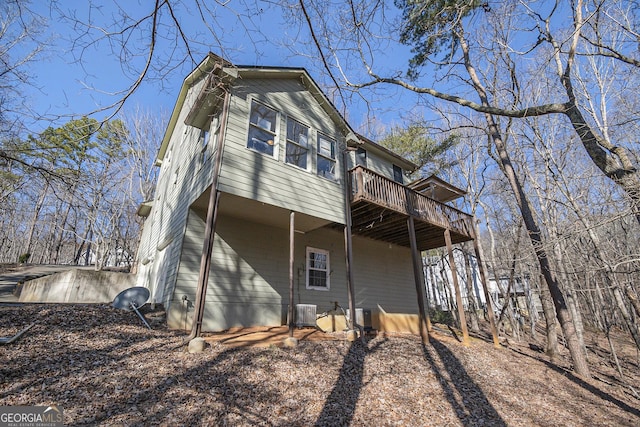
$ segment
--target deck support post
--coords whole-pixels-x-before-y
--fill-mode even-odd
[[[223,105],[221,120],[221,129],[216,149],[213,168],[213,174],[207,211],[207,215],[205,227],[205,235],[201,257],[198,284],[196,292],[196,300],[194,306],[194,312],[191,332],[187,340],[192,340],[200,335],[202,328],[203,317],[212,256],[214,239],[216,227],[220,193],[218,189],[218,182],[221,168],[226,126],[228,118],[230,95],[229,91],[225,89],[225,94]]]
[[[410,215],[407,222],[411,248],[413,268],[414,278],[416,288],[419,312],[419,330],[423,345],[427,343],[429,339],[429,334],[431,331],[431,324],[429,315],[425,310],[425,298],[424,294],[425,288],[424,272],[422,260],[417,245],[414,218]]]
[[[290,211],[289,230],[289,295],[288,318],[289,337],[292,338],[294,334],[294,256],[295,224],[295,211]]]
[[[345,242],[345,263],[348,295],[349,317],[349,321],[351,328],[347,333],[347,339],[354,342],[357,337],[357,332],[355,304],[355,293],[354,286],[353,263],[352,232],[351,195],[352,197],[352,182],[350,174],[347,167],[348,159],[347,153],[353,149],[347,146],[342,152],[342,156],[344,175],[345,220],[344,234]],[[360,338],[364,339],[364,335]]]
[[[447,227],[444,232],[444,236],[447,249],[448,255],[454,287],[457,307],[460,321],[460,326],[463,333],[463,343],[468,346],[469,342],[469,336],[466,322],[466,318],[460,290],[452,247],[450,231]]]
[[[483,255],[482,248],[478,241],[479,234],[478,232],[477,225],[474,220],[472,227],[474,240],[473,241],[474,249],[477,261],[486,303],[487,316],[489,319],[492,334],[493,342],[495,348],[500,348],[495,318],[491,296],[488,290],[488,284],[487,279],[486,266],[483,260]]]
[[[357,328],[356,324],[355,301],[355,293],[353,283],[353,277],[352,260],[353,256],[352,251],[352,238],[350,226],[348,225],[344,227],[345,244],[346,268],[347,280],[348,296],[349,318],[349,323],[351,324],[351,328],[348,332],[348,338],[350,341],[354,341]]]

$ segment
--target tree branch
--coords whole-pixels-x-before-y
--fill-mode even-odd
[[[567,103],[554,103],[546,104],[514,110],[483,105],[458,96],[443,93],[431,88],[416,86],[398,78],[386,78],[370,73],[373,78],[371,81],[358,84],[347,82],[347,85],[355,89],[360,89],[382,83],[390,84],[402,87],[416,93],[425,94],[469,108],[481,113],[485,113],[507,117],[517,118],[532,117],[560,113],[565,113],[569,106]]]

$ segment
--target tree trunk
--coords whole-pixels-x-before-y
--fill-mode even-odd
[[[586,377],[590,376],[589,368],[568,306],[554,275],[545,249],[544,249],[541,232],[534,218],[526,195],[514,170],[497,127],[491,116],[487,117],[491,131],[492,138],[498,152],[503,172],[509,183],[515,196],[540,266],[541,271],[551,295],[556,311],[556,315],[563,331],[576,373]]]
[[[536,341],[537,337],[536,326],[538,318],[538,314],[533,297],[533,293],[531,287],[530,279],[531,275],[527,273],[526,279],[523,283],[525,294],[526,305],[527,311],[529,315],[529,321],[530,335],[532,340]]]
[[[565,270],[562,266],[566,264],[563,260],[562,252],[558,242],[553,247],[553,249],[556,261],[557,270],[562,280],[565,284],[564,289],[564,293],[566,296],[567,305],[571,313],[573,319],[578,340],[579,340],[581,348],[585,351],[585,358],[586,356],[586,350],[584,344],[584,340],[583,327],[581,315],[578,305],[577,298],[574,297],[574,291],[571,287],[571,282],[568,277]],[[553,229],[553,235],[558,235],[557,231]]]
[[[630,284],[627,283],[627,284],[623,286],[623,289],[632,306],[635,311],[636,316],[640,317],[640,302],[637,296],[632,288]]]
[[[594,249],[593,253],[596,262],[604,267],[602,274],[605,281],[606,287],[613,290],[614,300],[618,308],[620,314],[623,318],[634,340],[636,347],[640,349],[640,332],[628,310],[620,289],[621,285],[617,278],[614,270],[607,260],[605,251],[602,247],[600,237],[595,231],[587,217],[581,212],[573,194],[567,190],[563,192],[577,217],[587,233]],[[585,123],[579,127],[583,133],[580,137],[588,140],[590,145],[597,143],[596,137],[590,130]],[[555,181],[562,184],[563,188],[569,188],[569,184],[563,174],[553,176]],[[607,158],[606,154],[599,148],[593,148],[592,151],[600,153],[601,161],[605,163],[612,160]],[[576,120],[585,120],[577,109],[572,114]],[[554,249],[558,262],[562,259],[559,247],[556,245]],[[573,310],[576,316],[579,316],[579,310]],[[581,326],[581,322],[576,322],[576,326]],[[561,274],[564,274],[564,270],[559,268]],[[628,298],[630,293],[625,292]],[[571,88],[569,82],[569,90],[573,90]],[[582,330],[578,331],[582,336]],[[566,279],[565,283],[570,283]],[[579,125],[574,124],[574,127]]]
[[[48,184],[46,184],[41,193],[34,209],[28,229],[27,235],[27,239],[24,246],[24,254],[31,254],[32,247],[33,243],[33,236],[35,232],[35,229],[41,208],[42,208],[48,189]]]
[[[584,351],[578,338],[571,314],[567,306],[566,301],[553,274],[547,254],[543,244],[541,232],[535,220],[526,194],[514,170],[498,125],[491,114],[486,113],[485,117],[488,127],[490,140],[496,148],[499,158],[499,165],[513,192],[539,263],[541,272],[549,289],[556,311],[557,316],[564,334],[576,373],[581,376],[590,377],[589,367],[584,355]],[[462,36],[460,40],[464,58],[465,66],[476,90],[481,99],[483,105],[489,105],[488,98],[474,68],[471,64],[468,45]]]
[[[605,281],[606,287],[611,289],[614,297],[613,299],[618,309],[619,314],[621,315],[638,349],[640,349],[640,332],[630,313],[624,300],[624,297],[620,288],[624,289],[627,296],[636,310],[640,307],[636,307],[638,303],[636,298],[634,305],[633,295],[626,288],[628,287],[622,285],[616,277],[614,270],[606,260],[601,245],[600,237],[595,232],[589,221],[582,215],[578,215],[581,222],[588,234],[594,248],[594,255],[597,261],[605,267],[602,276]]]
[[[441,296],[438,291],[437,293],[436,279],[434,271],[436,264],[430,264],[428,267],[431,279],[432,295],[432,299],[435,309],[440,310],[442,309],[440,302],[441,298]]]
[[[62,223],[60,227],[60,232],[58,236],[54,235],[54,250],[52,256],[52,263],[57,265],[59,258],[60,252],[63,245],[65,230],[69,217],[72,205],[72,199],[73,195],[71,192],[70,198],[65,211],[62,218]]]
[[[622,293],[619,286],[615,285],[612,289],[613,294],[617,307],[625,322],[632,336],[637,348],[640,349],[640,334],[638,330],[637,325],[630,314],[624,301]]]
[[[477,313],[478,306],[474,289],[473,282],[472,271],[470,263],[470,254],[463,252],[464,261],[465,263],[466,283],[467,295],[469,311],[469,317],[471,329],[473,332],[478,333],[480,332]]]
[[[587,289],[586,296],[587,305],[590,309],[592,316],[594,320],[594,324],[597,329],[604,332],[606,330],[605,326],[603,322],[603,315],[600,304],[597,304],[593,296],[594,292],[589,289],[590,285],[589,284],[588,278],[585,274],[585,280]]]
[[[570,98],[565,114],[570,121],[592,161],[604,174],[625,191],[631,202],[631,206],[636,220],[640,225],[640,171],[635,168],[629,159],[627,151],[622,147],[614,147],[601,137],[595,135],[589,126],[575,103],[571,82],[568,77],[564,82],[565,88]],[[606,151],[601,147],[607,147]]]
[[[552,362],[556,363],[559,359],[558,342],[556,326],[556,316],[555,311],[548,288],[544,285],[544,278],[541,274],[540,279],[540,297],[543,310],[543,314],[545,318],[547,344],[546,353]]]

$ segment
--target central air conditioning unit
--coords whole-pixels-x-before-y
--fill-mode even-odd
[[[297,327],[301,327],[305,326],[312,327],[316,327],[317,316],[316,315],[317,306],[312,304],[295,304],[295,322]]]

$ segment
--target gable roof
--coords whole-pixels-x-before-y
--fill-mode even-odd
[[[155,165],[161,165],[172,135],[185,102],[188,91],[195,83],[204,78],[210,78],[215,75],[225,77],[226,83],[231,84],[238,78],[274,78],[295,79],[299,78],[304,86],[329,116],[342,130],[349,146],[365,145],[373,151],[377,151],[393,159],[397,165],[408,171],[415,171],[419,166],[368,138],[356,133],[331,101],[324,93],[310,75],[304,67],[281,67],[267,66],[235,65],[220,56],[210,52],[201,62],[184,80],[174,107],[157,155]],[[213,107],[212,103],[207,103],[207,95],[211,88],[205,83],[185,121],[190,122],[197,122],[202,121],[202,110]]]
[[[172,134],[176,125],[189,89],[195,82],[199,80],[212,71],[215,65],[221,63],[225,65],[230,63],[222,58],[210,52],[204,59],[184,80],[182,85],[172,112],[155,161],[155,165],[159,166],[164,158]]]
[[[184,80],[159,149],[156,159],[156,165],[162,164],[170,139],[178,120],[190,87],[198,81],[214,73],[225,76],[230,84],[238,77],[266,78],[299,78],[308,91],[331,118],[342,130],[349,144],[359,143],[359,138],[342,115],[327,97],[304,68],[278,67],[254,66],[237,66],[215,54],[209,53],[204,59]],[[205,92],[208,88],[206,84],[195,103],[204,102]]]

